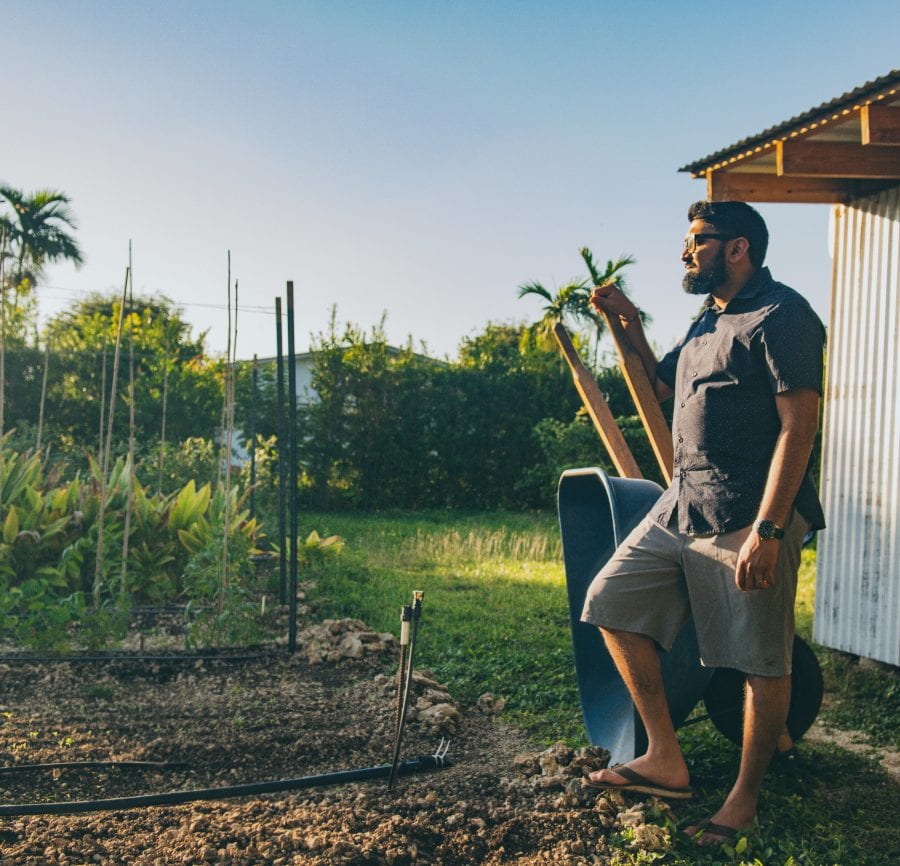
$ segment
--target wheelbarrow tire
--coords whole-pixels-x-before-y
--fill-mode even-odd
[[[821,669],[815,654],[805,641],[795,635],[792,652],[791,698],[786,727],[794,741],[798,741],[814,722],[822,702],[824,687]],[[746,675],[738,670],[719,668],[716,672],[703,694],[703,700],[710,718],[717,729],[727,738],[739,746],[742,741],[744,689]]]

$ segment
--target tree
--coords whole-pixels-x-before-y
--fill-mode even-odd
[[[596,266],[590,248],[584,247],[579,252],[589,272],[589,278],[571,281],[558,289],[554,295],[537,280],[519,286],[518,297],[537,296],[545,300],[542,317],[532,325],[532,329],[539,334],[551,335],[554,324],[561,322],[571,331],[577,331],[587,326],[595,335],[595,368],[599,354],[599,342],[606,328],[604,319],[596,314],[588,301],[593,287],[615,281],[619,288],[626,292],[623,269],[636,262],[632,256],[623,254],[614,260],[609,259],[603,272]],[[649,322],[648,318],[642,313],[642,321]]]
[[[192,437],[212,438],[216,432],[222,400],[221,362],[207,358],[204,344],[205,334],[194,336],[180,309],[166,298],[135,298],[134,306],[125,322],[125,331],[134,330],[135,380],[135,412],[139,450],[145,455],[156,448],[161,433],[164,392],[167,399],[166,439],[174,444]],[[64,436],[73,448],[95,451],[99,426],[105,345],[113,346],[122,298],[98,295],[91,296],[48,320],[42,336],[52,347],[46,411],[50,436]],[[10,416],[14,425],[23,421],[33,424],[38,405],[39,360],[24,350],[21,388],[10,376]],[[128,403],[127,370],[122,366],[117,398],[114,449],[121,454],[128,425]],[[106,392],[110,391],[111,351],[106,358]]]
[[[28,196],[15,187],[0,185],[0,199],[9,205],[9,212],[0,215],[0,220],[6,231],[9,252],[6,272],[8,285],[14,288],[16,295],[25,294],[42,278],[47,263],[68,260],[79,266],[83,263],[83,255],[77,242],[68,229],[77,228],[75,219],[69,208],[70,199],[64,193],[49,189],[39,190]]]

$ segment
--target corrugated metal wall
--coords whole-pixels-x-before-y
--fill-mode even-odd
[[[900,416],[900,187],[846,206],[836,207],[833,216],[833,273],[828,350],[822,477],[821,485],[828,529],[819,536],[814,640],[830,647],[900,666]]]

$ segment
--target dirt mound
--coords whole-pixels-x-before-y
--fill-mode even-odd
[[[581,787],[581,773],[605,765],[609,755],[598,749],[571,750],[562,743],[542,751],[496,717],[503,699],[485,695],[474,705],[459,704],[447,688],[426,671],[416,671],[402,758],[432,754],[443,736],[451,738],[451,768],[401,778],[390,792],[383,780],[260,797],[68,816],[9,817],[0,819],[0,864],[232,864],[357,864],[604,863],[610,834],[618,833],[617,842],[661,850],[669,844],[665,830],[646,820],[664,818],[667,808],[657,800],[628,809],[618,795],[599,796]],[[384,765],[392,756],[396,686],[390,663],[392,641],[354,620],[318,624],[302,633],[301,652],[254,659],[135,662],[13,664],[0,667],[0,767],[0,790],[3,804],[106,798],[300,777],[337,770]],[[163,768],[23,769],[24,765],[91,760],[167,762]]]

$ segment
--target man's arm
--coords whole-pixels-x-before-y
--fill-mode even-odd
[[[818,424],[819,394],[813,389],[799,388],[775,395],[776,408],[781,422],[781,430],[776,442],[758,515],[759,519],[772,520],[777,526],[784,526],[788,519],[794,501],[806,471]],[[765,589],[773,585],[780,544],[779,540],[762,540],[756,532],[751,532],[739,554],[735,577],[737,585],[743,590]]]
[[[638,309],[613,282],[593,289],[589,302],[599,311],[604,311],[619,317],[629,341],[639,355],[657,398],[662,401],[672,397],[673,390],[656,376],[657,360],[644,332]]]

